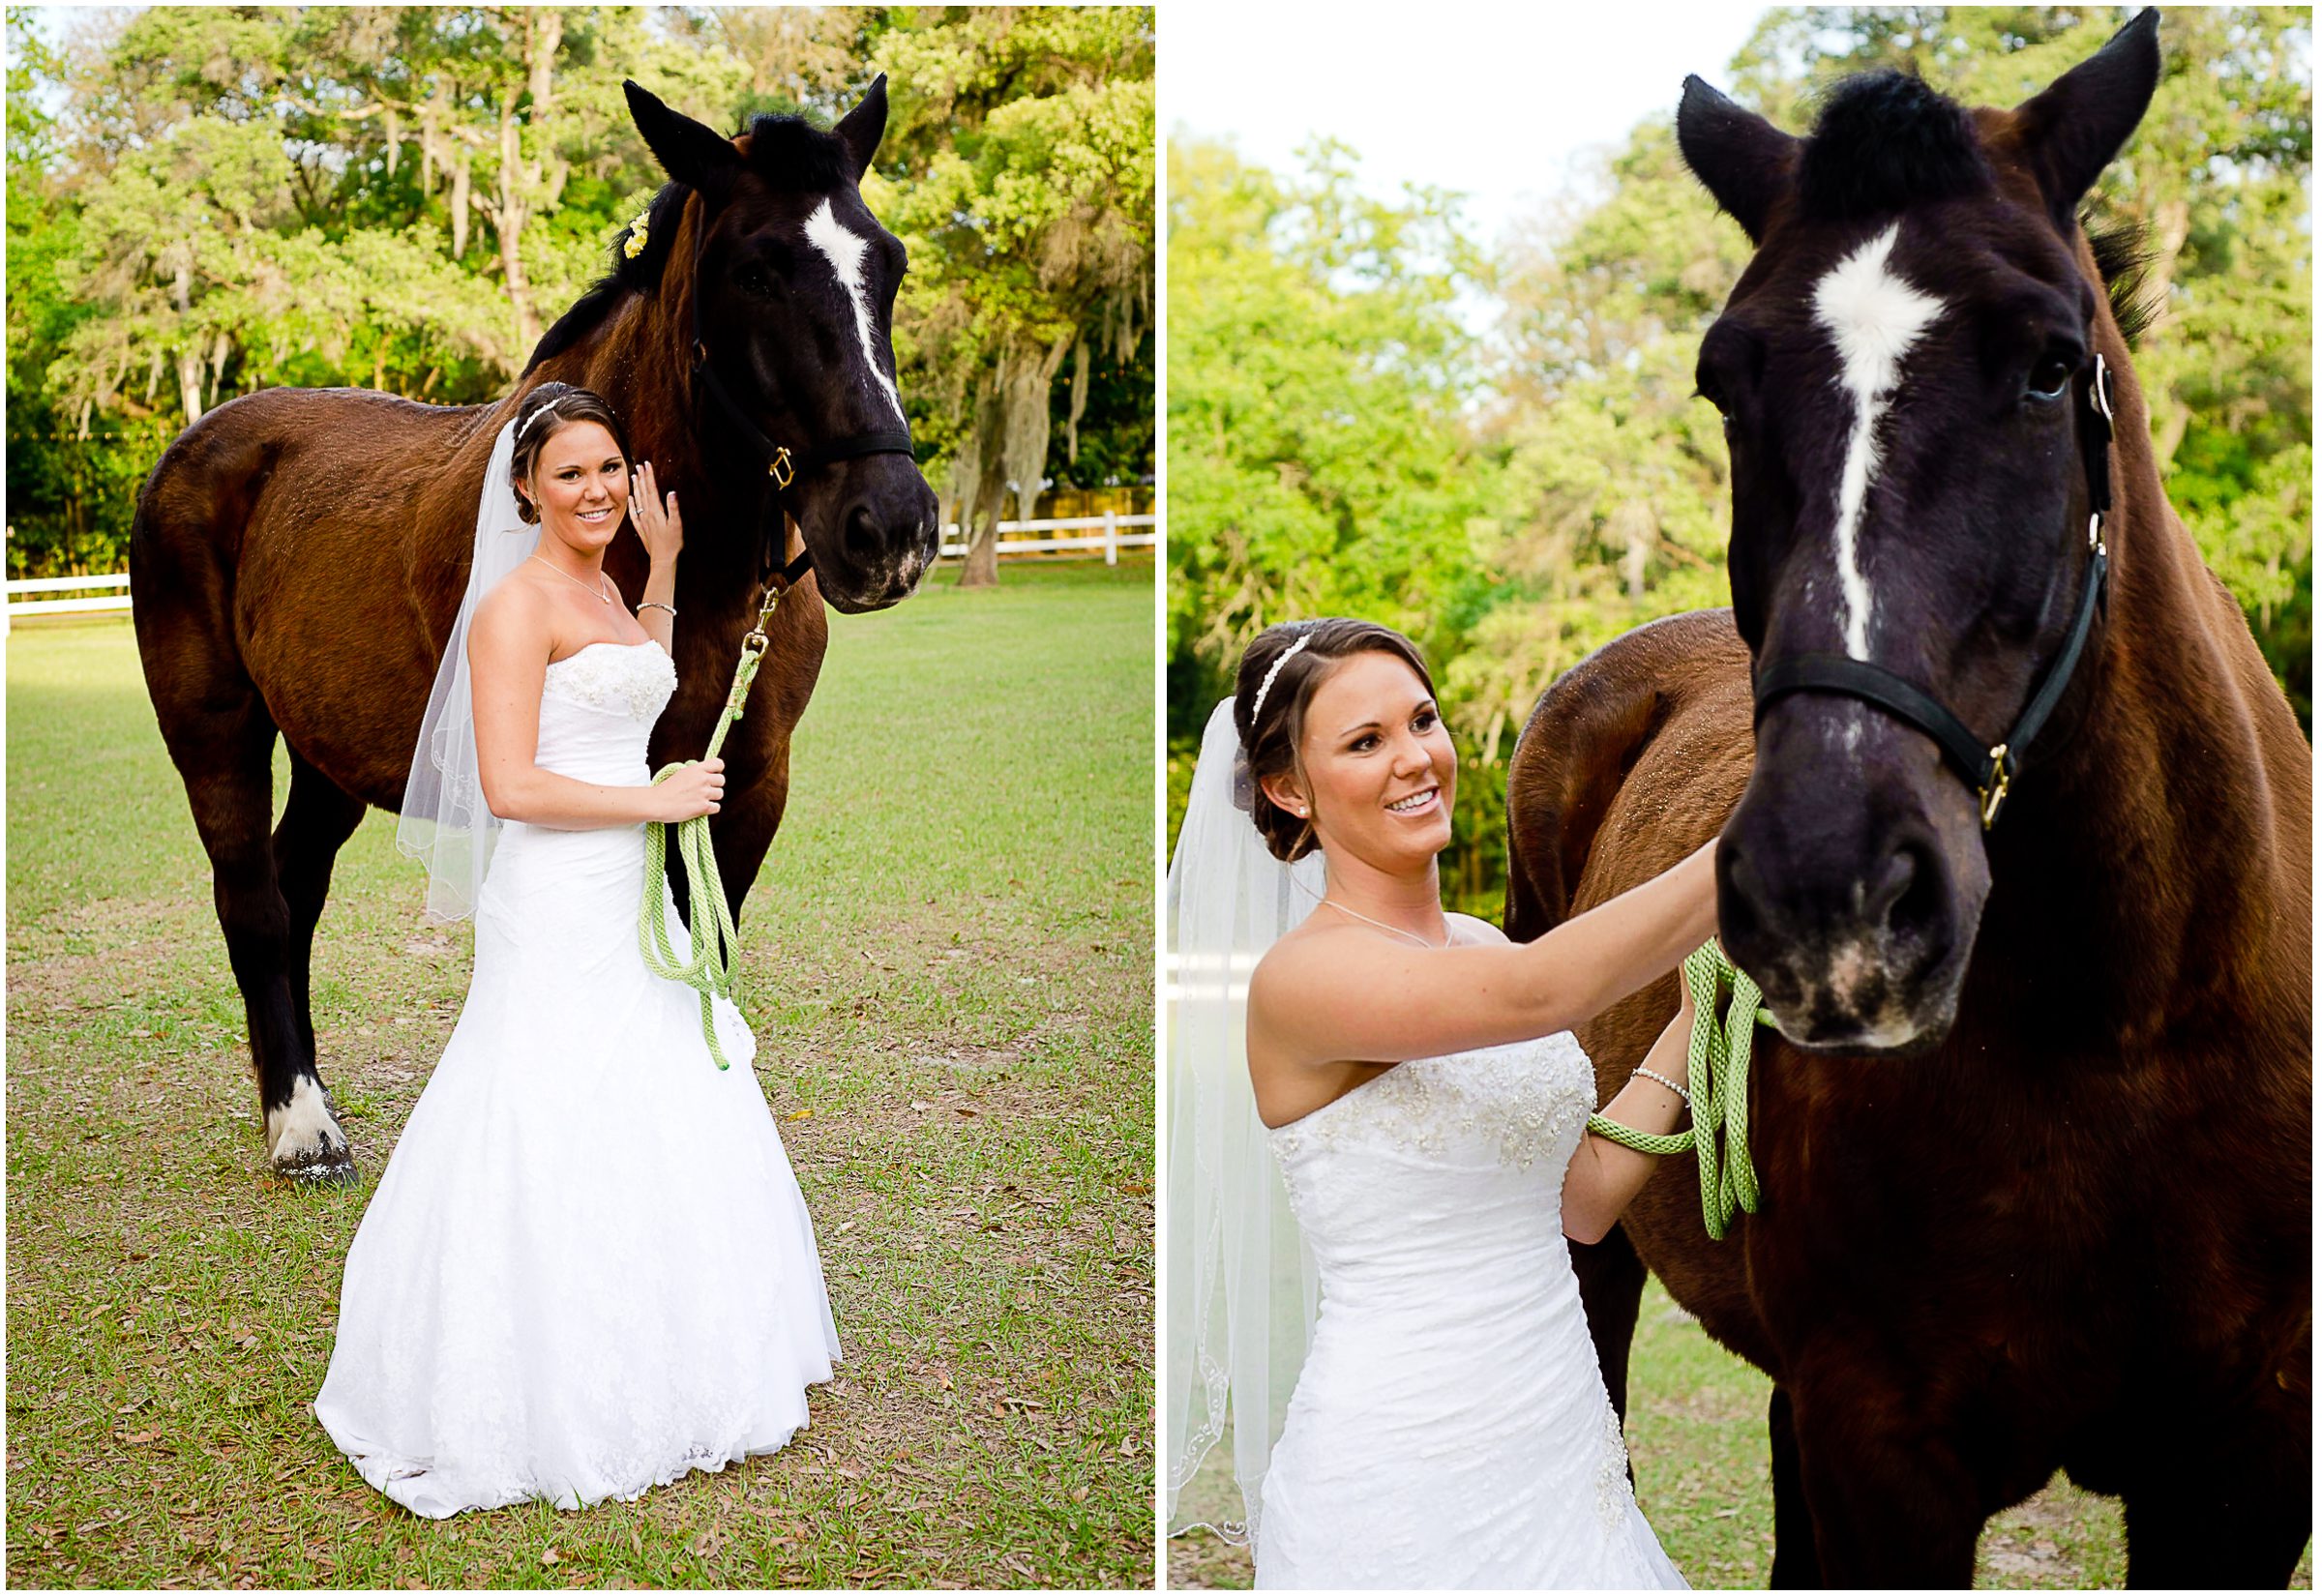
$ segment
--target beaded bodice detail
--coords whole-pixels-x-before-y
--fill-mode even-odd
[[[584,645],[569,657],[550,663],[544,681],[543,695],[580,707],[599,709],[652,724],[666,706],[678,685],[673,662],[659,644],[648,641],[640,643],[597,642]]]
[[[1276,1156],[1288,1168],[1308,1147],[1371,1147],[1439,1159],[1458,1151],[1522,1169],[1555,1149],[1558,1179],[1594,1105],[1593,1068],[1569,1032],[1529,1042],[1405,1062],[1305,1116],[1268,1133]]]

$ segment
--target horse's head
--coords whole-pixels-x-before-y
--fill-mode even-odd
[[[732,140],[665,105],[633,82],[625,85],[636,125],[669,175],[702,198],[693,258],[669,262],[691,281],[692,322],[688,352],[704,403],[727,414],[712,430],[740,433],[759,448],[785,509],[799,524],[824,598],[843,612],[880,608],[908,596],[938,553],[938,501],[911,457],[891,342],[891,308],[906,268],[906,251],[868,211],[857,187],[884,133],[886,104],[883,75],[856,107],[826,133],[796,118],[761,116]],[[684,192],[673,189],[654,208],[654,231],[674,230]]]
[[[2148,11],[2088,60],[2013,111],[1966,110],[1900,73],[1855,78],[1833,91],[1810,138],[1795,138],[1690,78],[1677,119],[1683,159],[1758,248],[1699,352],[1698,388],[1724,415],[1732,464],[1733,526],[1729,562],[1737,626],[1752,652],[1760,697],[1755,769],[1720,847],[1719,921],[1728,952],[1759,981],[1785,1035],[1817,1051],[1899,1054],[1935,1045],[1950,1028],[1989,884],[1980,796],[1926,730],[1893,710],[1829,687],[1771,695],[1781,675],[1858,661],[1923,690],[1984,743],[2001,742],[2066,646],[2093,571],[2090,473],[2084,469],[2098,350],[2118,370],[2124,348],[2079,238],[2075,206],[2140,120],[2159,74],[2155,14]]]

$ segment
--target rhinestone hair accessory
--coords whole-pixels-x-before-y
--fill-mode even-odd
[[[517,441],[521,443],[522,437],[526,434],[542,416],[553,410],[560,401],[562,396],[558,395],[535,409],[531,416],[527,417],[517,436]]]
[[[1309,633],[1301,635],[1278,658],[1263,679],[1253,702],[1251,724],[1254,732],[1265,698],[1284,666],[1306,646],[1313,634]]]

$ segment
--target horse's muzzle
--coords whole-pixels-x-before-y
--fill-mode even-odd
[[[827,603],[844,613],[858,613],[887,607],[909,596],[937,557],[939,534],[936,494],[907,458],[893,463],[882,459],[856,462],[848,472],[823,536],[807,533],[820,590]]]
[[[1868,714],[1855,705],[1800,703],[1771,709],[1761,725],[1758,764],[1718,848],[1719,932],[1730,957],[1758,982],[1779,1029],[1795,1045],[1819,1052],[1905,1056],[1940,1043],[1953,1020],[1989,878],[1974,807],[1915,734],[1859,722],[1843,729],[1832,723]]]

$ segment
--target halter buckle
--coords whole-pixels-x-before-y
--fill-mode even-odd
[[[2101,513],[2091,513],[2088,530],[2088,547],[2092,552],[2103,552],[2103,547],[2101,539]]]
[[[2093,408],[2099,411],[2109,425],[2115,420],[2110,386],[2110,369],[2099,351],[2095,356],[2095,372],[2090,391],[2090,400]]]
[[[2002,743],[1991,748],[1992,767],[1984,784],[1979,788],[1982,830],[1989,832],[2009,789],[2009,777],[2007,767],[2009,749]]]
[[[787,447],[777,446],[773,458],[768,464],[768,475],[774,479],[779,489],[787,489],[794,479],[794,472],[789,452]]]

